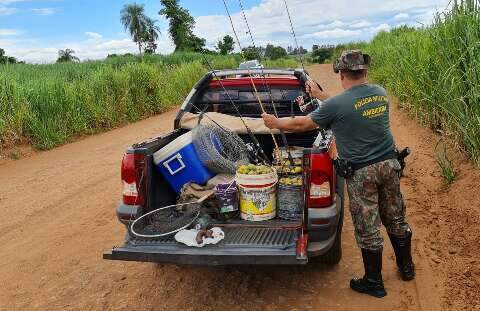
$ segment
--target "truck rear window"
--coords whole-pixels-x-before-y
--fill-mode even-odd
[[[252,87],[243,87],[234,89],[228,88],[226,93],[223,89],[209,89],[204,92],[196,106],[207,112],[218,112],[237,116],[237,112],[231,103],[230,99],[236,104],[242,114],[247,117],[259,117],[261,113],[261,109],[258,102],[257,96]],[[276,87],[269,90],[263,86],[261,87],[258,86],[258,96],[268,113],[273,113],[272,99],[276,109],[280,116],[289,116],[293,113],[295,115],[302,115],[302,113],[294,101],[299,96],[305,95],[303,91],[297,87],[289,86],[280,88]]]

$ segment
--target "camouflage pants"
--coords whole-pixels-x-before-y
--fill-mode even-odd
[[[396,159],[391,159],[368,166],[356,171],[353,177],[347,179],[347,186],[350,203],[350,210],[355,230],[356,241],[360,248],[375,250],[379,249],[383,247],[383,239],[380,230],[382,222],[388,233],[398,236],[403,236],[409,227],[405,220],[405,206],[400,189],[400,176],[399,178],[400,164]]]

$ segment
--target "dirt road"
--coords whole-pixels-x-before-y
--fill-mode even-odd
[[[353,293],[348,287],[349,278],[362,272],[360,253],[354,242],[351,221],[346,217],[344,226],[343,259],[338,266],[193,268],[143,263],[110,262],[101,259],[102,251],[121,243],[124,229],[116,220],[114,212],[120,196],[120,158],[129,144],[167,131],[171,128],[175,110],[147,120],[0,166],[0,210],[3,216],[0,222],[0,310],[223,310],[369,310],[480,310],[479,208],[480,172],[474,170],[461,154],[454,155],[460,178],[448,191],[441,190],[441,179],[435,165],[433,146],[438,138],[429,130],[421,128],[395,105],[392,109],[392,126],[398,146],[411,146],[415,154],[410,159],[403,187],[408,206],[408,215],[414,231],[414,255],[417,268],[417,280],[408,283],[402,282],[396,272],[391,246],[387,244],[384,256],[384,277],[389,296],[380,300]],[[314,66],[310,72],[332,93],[340,92],[340,88],[329,66]]]

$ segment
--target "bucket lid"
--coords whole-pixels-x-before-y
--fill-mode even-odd
[[[176,152],[188,145],[192,143],[192,132],[190,131],[180,136],[155,153],[154,154],[154,162],[157,166],[159,164],[164,160],[165,160]]]

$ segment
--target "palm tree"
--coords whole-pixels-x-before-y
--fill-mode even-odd
[[[76,52],[73,50],[68,48],[64,50],[59,50],[58,55],[57,63],[64,62],[79,62],[80,60],[79,58],[73,55]]]
[[[145,51],[147,52],[147,48],[151,53],[155,53],[157,46],[156,41],[158,40],[159,36],[161,33],[160,27],[156,25],[157,20],[152,19],[148,17],[147,17],[145,26],[146,26],[145,32],[145,36],[144,40],[148,45]]]
[[[147,21],[149,18],[145,14],[144,5],[139,5],[135,3],[125,5],[121,12],[121,22],[126,30],[128,30],[134,42],[138,44],[139,52],[141,56],[142,53],[142,45],[144,38],[144,34],[146,30]]]

